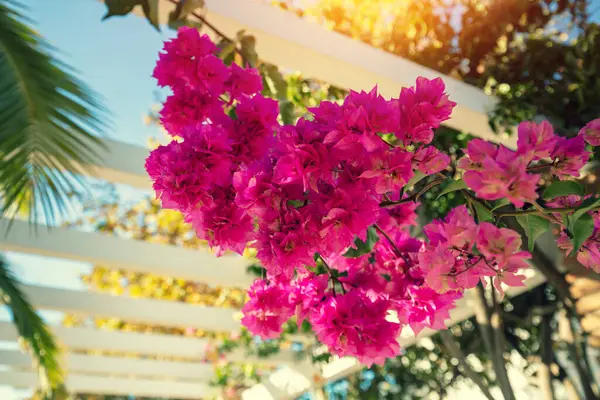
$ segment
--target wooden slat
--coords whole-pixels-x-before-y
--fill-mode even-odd
[[[64,367],[68,374],[79,373],[104,374],[118,376],[140,377],[182,380],[200,382],[209,382],[213,376],[213,365],[200,362],[179,362],[120,357],[76,354],[69,353],[64,356]],[[23,369],[32,368],[32,360],[29,354],[14,350],[0,350],[0,365],[6,365]]]
[[[38,286],[27,286],[22,287],[32,303],[36,308],[60,311],[70,313],[117,318],[128,321],[152,324],[162,326],[185,327],[215,331],[235,331],[241,328],[237,317],[238,311],[224,308],[201,306],[185,303],[161,300],[131,298],[91,292],[67,290]]]
[[[162,276],[174,277],[216,285],[245,288],[251,284],[253,277],[247,273],[246,269],[250,262],[241,256],[229,255],[218,258],[205,249],[193,250],[172,246],[115,237],[93,232],[84,232],[73,229],[59,227],[49,230],[43,226],[38,226],[36,232],[25,222],[16,220],[7,232],[7,221],[0,221],[0,249],[5,250],[66,259],[119,268],[129,271],[150,273]]]
[[[205,350],[209,342],[204,339],[163,334],[110,331],[85,327],[50,326],[50,328],[62,344],[69,350],[90,350],[136,354],[153,356],[176,357],[199,361],[205,358]],[[246,355],[244,350],[235,350],[226,354],[226,360],[240,362],[254,362],[268,365],[279,364],[293,364],[297,362],[296,353],[290,350],[283,350],[276,354],[267,358]],[[0,322],[0,341],[8,341],[12,342],[18,340],[18,334],[13,324],[8,322]]]
[[[598,332],[600,337],[600,312],[596,313],[590,313],[584,316],[581,321],[581,325],[584,331],[589,333],[593,333]],[[600,310],[600,303],[597,308]]]
[[[154,356],[183,357],[199,360],[203,358],[208,341],[203,339],[162,334],[125,332],[101,330],[88,327],[78,327],[50,326],[52,331],[63,345],[70,349],[77,350],[92,350],[141,354]],[[19,338],[14,325],[8,322],[0,322],[0,341],[15,341]]]
[[[593,279],[585,277],[579,277],[574,280],[570,287],[571,294],[575,298],[580,298],[593,293],[600,291],[600,281]]]
[[[206,384],[176,381],[149,379],[132,379],[98,376],[91,376],[80,374],[69,374],[66,379],[66,385],[72,393],[80,393],[104,395],[118,395],[125,396],[130,395],[138,397],[159,397],[183,399],[200,399],[208,396],[215,391]],[[37,385],[37,376],[34,372],[11,371],[0,371],[0,385],[6,385],[18,388],[31,388]]]

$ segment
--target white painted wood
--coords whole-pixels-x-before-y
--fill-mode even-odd
[[[102,162],[95,166],[92,171],[95,176],[112,183],[119,184],[126,184],[141,189],[151,189],[152,185],[150,180],[144,168],[145,160],[149,153],[149,149],[143,147],[109,139],[105,139],[102,141],[104,148],[97,150],[102,158]]]
[[[67,373],[104,374],[127,377],[147,377],[203,382],[208,382],[212,379],[214,370],[211,364],[199,362],[179,362],[125,357],[103,356],[67,353],[64,357],[64,363],[63,367]],[[32,368],[32,360],[29,354],[14,350],[0,350],[0,365],[5,365],[22,369]]]
[[[202,383],[149,379],[129,379],[106,376],[90,376],[78,374],[69,374],[66,378],[66,385],[70,392],[103,395],[132,395],[138,397],[157,397],[191,399],[201,399],[208,396],[215,391],[206,384]],[[28,388],[35,387],[38,381],[36,373],[20,371],[0,371],[0,385],[7,385],[19,388]]]
[[[191,361],[201,361],[205,356],[205,349],[209,342],[205,339],[153,333],[141,333],[103,330],[89,327],[78,327],[50,326],[51,330],[63,346],[70,350],[91,350],[130,353],[136,353],[142,355],[185,358]],[[273,356],[266,358],[246,355],[244,350],[235,350],[225,355],[228,361],[254,362],[268,365],[293,364],[298,361],[296,353],[290,350],[283,350]],[[18,334],[13,324],[8,322],[0,322],[0,341],[6,341],[13,342],[18,340]]]
[[[143,355],[174,357],[185,357],[191,359],[199,360],[203,358],[208,341],[204,339],[152,333],[143,333],[112,331],[96,329],[88,327],[78,327],[50,326],[51,330],[65,347],[75,350],[92,350],[131,353],[137,353]],[[13,323],[6,322],[0,322],[0,341],[15,341],[19,338]]]
[[[386,97],[397,96],[403,86],[413,85],[418,75],[430,78],[442,76],[452,100],[458,104],[448,125],[484,138],[502,142],[508,145],[516,143],[516,138],[498,137],[489,128],[486,113],[492,109],[495,103],[495,99],[484,94],[480,89],[410,61],[378,49],[338,33],[326,30],[318,25],[272,6],[257,1],[245,0],[206,0],[206,18],[228,36],[235,37],[236,32],[243,29],[256,37],[257,52],[262,59],[273,64],[302,72],[304,76],[315,78],[341,87],[357,90],[369,90],[377,84],[381,93]],[[167,1],[161,0],[161,20],[166,21],[174,6]]]
[[[60,311],[69,313],[117,318],[129,321],[166,326],[182,327],[215,331],[235,331],[240,329],[238,315],[240,311],[223,308],[202,306],[179,302],[160,300],[131,298],[123,296],[114,296],[98,293],[82,291],[67,290],[38,286],[25,285],[23,288],[30,301],[36,308]]]
[[[248,287],[254,278],[245,271],[251,260],[237,255],[228,255],[218,258],[207,249],[202,248],[193,250],[184,248],[117,237],[94,232],[87,232],[61,227],[53,228],[49,230],[44,226],[38,226],[36,230],[23,221],[15,221],[8,231],[8,221],[0,221],[0,249],[85,262],[118,268],[129,271],[150,273],[162,276],[173,277],[228,287]]]

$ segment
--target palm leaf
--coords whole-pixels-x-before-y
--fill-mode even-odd
[[[54,394],[63,390],[63,374],[59,364],[59,351],[55,340],[42,319],[35,311],[20,288],[17,279],[12,273],[5,259],[0,254],[0,302],[4,302],[11,312],[13,321],[23,342],[31,353],[37,365],[42,389],[45,398],[54,398]]]
[[[67,211],[74,194],[88,187],[80,174],[91,173],[91,165],[100,161],[99,153],[103,148],[100,138],[107,127],[107,114],[94,92],[76,78],[73,69],[51,56],[54,49],[27,25],[30,21],[19,11],[22,7],[18,3],[8,0],[0,0],[0,207],[3,216],[12,219],[20,211],[26,209],[30,222],[36,222],[41,215],[48,224],[53,224],[57,216]]]

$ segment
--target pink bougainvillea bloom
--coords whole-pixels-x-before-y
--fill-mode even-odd
[[[183,27],[178,30],[177,38],[165,42],[164,48],[164,52],[159,54],[159,59],[152,75],[157,79],[159,86],[172,86],[186,85],[190,80],[194,79],[195,72],[194,70],[195,60],[209,55],[215,52],[217,48],[207,35],[201,35],[196,28]]]
[[[319,340],[328,347],[331,352],[341,357],[346,356],[354,356],[362,363],[368,366],[374,364],[383,364],[387,358],[398,356],[400,350],[397,339],[400,329],[400,324],[386,320],[389,305],[388,301],[378,297],[368,296],[360,290],[352,290],[345,294],[332,297],[320,304],[312,314],[310,321]]]
[[[534,122],[521,122],[518,127],[518,153],[524,155],[532,160],[537,160],[549,157],[556,145],[558,138],[554,133],[553,129],[549,122],[545,121],[538,124]]]
[[[424,231],[431,244],[436,245],[441,242],[446,244],[450,247],[464,248],[466,246],[472,246],[475,242],[477,235],[477,226],[473,218],[469,213],[466,206],[462,205],[452,209],[443,221],[436,221],[424,227]]]
[[[247,69],[239,67],[237,64],[233,63],[230,68],[231,68],[229,77],[225,84],[225,89],[230,95],[232,101],[241,98],[245,95],[249,96],[261,92],[263,88],[262,79],[257,69]]]
[[[438,128],[442,122],[448,119],[456,103],[449,100],[448,95],[444,93],[445,87],[444,82],[439,78],[432,80],[422,77],[418,77],[415,87],[403,88],[397,101],[394,102],[400,113],[400,119],[399,126],[395,132],[396,136],[406,144],[415,143],[423,143],[427,144],[431,142],[433,138],[433,129]]]
[[[310,275],[297,280],[290,294],[290,301],[296,308],[296,312],[299,326],[312,313],[316,306],[327,299],[331,294],[328,290],[329,278],[326,274],[320,275],[308,274]]]
[[[450,163],[450,157],[433,146],[425,146],[414,152],[413,161],[413,168],[427,175],[429,175],[440,172],[447,168]]]
[[[452,290],[441,294],[426,286],[413,286],[408,289],[408,300],[398,302],[397,310],[399,319],[402,324],[408,324],[417,336],[425,327],[430,328],[435,330],[446,329],[445,321],[450,319],[449,311],[455,307],[455,302],[464,295],[461,291]]]
[[[314,264],[315,243],[314,230],[311,226],[312,222],[307,215],[306,209],[300,210],[292,208],[284,209],[278,217],[261,221],[256,237],[257,257],[271,275],[276,276],[292,277],[295,269],[301,267]]]
[[[167,98],[160,113],[160,120],[167,132],[174,136],[181,136],[184,129],[191,125],[213,119],[219,119],[225,115],[221,104],[218,99],[208,93],[195,91],[189,88],[183,88]]]
[[[488,159],[495,159],[498,152],[498,146],[484,140],[475,138],[467,143],[466,156],[459,160],[458,165],[461,168],[468,171],[483,171],[483,162]]]
[[[578,262],[587,268],[592,270],[597,273],[600,273],[600,220],[596,224],[593,234],[583,243],[576,256]],[[562,232],[557,240],[557,246],[561,249],[565,250],[566,254],[570,254],[573,250],[573,245],[571,240],[564,231]]]
[[[252,238],[253,227],[252,220],[247,213],[233,202],[222,202],[220,201],[210,208],[205,207],[193,209],[190,213],[186,215],[186,222],[190,222],[194,228],[198,237],[207,241],[209,246],[214,249],[217,256],[221,256],[227,251],[233,251],[242,255],[248,243]]]
[[[254,334],[259,336],[264,339],[273,339],[278,337],[282,332],[282,324],[286,322],[294,313],[294,306],[290,300],[290,290],[282,285],[274,284],[266,280],[262,280],[256,279],[248,291],[249,301],[242,307],[243,316],[241,323]]]
[[[593,146],[600,146],[600,118],[591,121],[587,124],[580,130],[578,135],[583,137],[586,142]]]
[[[419,203],[415,202],[409,202],[400,204],[393,207],[389,207],[382,210],[381,211],[380,217],[377,223],[383,230],[388,231],[404,230],[413,226],[417,226],[418,222],[418,216],[416,212]]]
[[[256,95],[252,97],[246,96],[240,99],[236,109],[237,118],[232,134],[234,155],[237,157],[239,163],[252,163],[266,156],[273,147],[275,139],[275,132],[280,128],[277,119],[279,112],[278,104],[275,100],[266,98],[261,95]]]
[[[378,201],[367,193],[363,191],[349,187],[347,188],[338,188],[330,195],[325,194],[318,197],[320,203],[319,207],[324,210],[324,215],[321,220],[320,236],[330,253],[338,253],[349,247],[354,245],[355,236],[365,240],[366,236],[367,228],[376,222],[379,216],[380,210]]]
[[[392,111],[390,103],[377,93],[377,87],[375,87],[369,92],[362,91],[360,92],[350,91],[342,106],[343,120],[346,126],[350,130],[355,130],[366,135],[373,136],[377,133],[383,133],[390,132],[397,124],[398,115]],[[378,138],[376,138],[378,143],[382,141]]]
[[[584,136],[578,136],[568,139],[561,136],[558,140],[555,148],[550,157],[554,160],[554,165],[551,172],[560,178],[572,177],[579,177],[579,172],[587,162],[589,160],[590,152],[585,149],[585,145]]]
[[[411,162],[412,154],[399,148],[394,148],[372,156],[372,164],[370,168],[361,174],[360,178],[370,178],[374,179],[376,193],[382,194],[394,191],[399,191],[414,175]]]
[[[201,90],[218,95],[222,93],[224,89],[226,80],[229,78],[230,73],[229,68],[225,65],[221,59],[213,55],[209,55],[196,60],[196,73],[190,84],[197,90]]]

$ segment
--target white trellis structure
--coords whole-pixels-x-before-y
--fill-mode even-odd
[[[258,54],[266,61],[345,88],[371,89],[376,83],[384,96],[396,96],[402,86],[413,83],[418,76],[437,77],[439,73],[312,24],[293,15],[253,0],[206,0],[206,18],[231,37],[241,29],[256,36]],[[53,326],[52,330],[64,348],[68,387],[72,392],[193,399],[201,399],[215,393],[208,383],[212,377],[212,365],[202,362],[206,344],[205,340],[162,334],[146,334],[73,327]],[[253,279],[246,272],[247,259],[229,256],[218,259],[202,248],[197,251],[62,228],[39,229],[36,236],[25,222],[16,222],[8,235],[3,235],[7,224],[0,222],[0,249],[117,267],[126,271],[145,272],[215,285],[247,287]],[[140,299],[38,286],[24,286],[25,290],[37,309],[116,318],[158,325],[222,331],[239,329],[240,311],[157,300]],[[290,399],[329,382],[359,371],[362,367],[352,358],[337,359],[321,369],[298,361],[288,349],[271,358],[256,361],[274,364],[280,367],[261,384],[244,391],[244,399]],[[449,77],[444,77],[450,97],[458,103],[449,125],[487,139],[498,140],[488,128],[486,114],[495,102],[480,90]],[[143,166],[148,149],[108,140],[102,165],[96,167],[96,176],[109,182],[123,184],[142,189],[151,189]],[[37,378],[28,355],[15,350],[1,350],[0,356],[0,384],[29,388],[37,386]],[[469,293],[451,314],[454,323],[473,316]],[[0,322],[0,341],[16,342],[18,336],[12,324]],[[80,350],[138,353],[138,358],[112,356],[82,355]],[[527,281],[528,287],[514,289],[508,295],[515,295],[544,282],[540,274],[533,274]],[[161,0],[161,14],[165,21],[173,6],[165,0]],[[230,360],[249,360],[242,350],[227,355]],[[416,339],[404,336],[398,339],[405,346],[415,343]],[[187,361],[161,361],[160,356],[181,358]],[[501,138],[508,147],[515,144],[511,140]],[[420,337],[432,334],[426,330]]]

